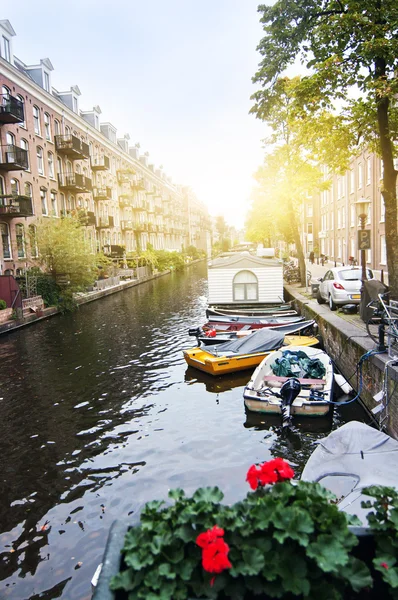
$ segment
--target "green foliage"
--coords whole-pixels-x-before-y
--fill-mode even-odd
[[[169,269],[178,271],[183,269],[185,264],[184,257],[180,252],[174,251],[160,250],[156,250],[155,254],[159,271],[164,271]]]
[[[319,484],[301,481],[296,486],[287,481],[248,493],[245,499],[229,506],[221,504],[224,495],[217,487],[199,489],[190,497],[186,497],[182,489],[173,490],[168,494],[173,503],[167,506],[162,502],[150,502],[143,509],[138,526],[130,529],[126,536],[123,551],[124,568],[112,579],[111,589],[128,591],[130,598],[159,598],[166,600],[194,597],[218,598],[220,593],[225,597],[242,600],[246,594],[267,594],[271,598],[289,597],[316,600],[342,600],[346,594],[372,585],[372,578],[366,565],[351,555],[358,538],[347,528],[353,518],[337,508],[334,496]],[[201,562],[201,550],[195,542],[198,535],[216,525],[224,529],[232,568],[216,576],[214,586],[210,586],[211,575],[203,570]]]
[[[2,299],[0,299],[0,310],[3,310],[7,308],[7,306],[6,302]]]

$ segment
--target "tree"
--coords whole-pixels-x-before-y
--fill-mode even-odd
[[[398,245],[396,184],[397,172],[394,167],[394,141],[397,133],[398,111],[395,99],[398,92],[398,79],[396,75],[396,65],[398,53],[398,4],[395,0],[322,0],[277,0],[273,6],[258,6],[265,34],[258,47],[262,60],[253,81],[261,84],[261,88],[254,96],[256,103],[253,111],[260,118],[267,113],[267,107],[279,77],[298,57],[311,70],[301,81],[302,98],[307,107],[316,106],[330,107],[337,100],[342,104],[342,110],[353,130],[364,143],[369,144],[378,151],[383,160],[384,172],[382,193],[385,205],[385,229],[390,290],[392,297],[398,298]],[[352,95],[353,87],[358,91],[357,97]]]
[[[257,216],[269,214],[273,228],[283,232],[286,242],[292,238],[296,246],[300,269],[302,284],[305,285],[305,259],[300,236],[300,215],[305,199],[325,186],[322,172],[314,160],[317,155],[323,154],[325,145],[313,143],[314,131],[319,140],[319,130],[323,130],[325,121],[336,129],[333,117],[322,109],[315,110],[310,122],[297,95],[301,88],[301,78],[285,78],[278,79],[268,99],[267,108],[263,116],[272,131],[267,141],[268,149],[263,166],[255,176],[261,185],[266,202],[262,204],[262,209]],[[316,118],[317,128],[312,126]],[[344,137],[339,133],[339,139]],[[313,147],[313,152],[308,150]]]
[[[37,242],[39,253],[39,263],[57,280],[61,276],[69,282],[68,287],[70,292],[81,290],[92,284],[98,276],[98,266],[104,267],[110,262],[108,258],[101,254],[93,254],[85,235],[85,228],[81,224],[78,218],[67,217],[62,219],[52,218],[41,219],[37,225]]]

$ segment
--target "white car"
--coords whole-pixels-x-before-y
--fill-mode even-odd
[[[317,300],[320,305],[328,302],[330,309],[334,311],[340,306],[348,304],[359,304],[361,296],[360,292],[362,284],[361,278],[362,276],[362,269],[359,267],[338,267],[328,270],[323,277],[319,279],[320,284],[317,295]],[[367,279],[373,279],[373,273],[370,269],[366,269]]]

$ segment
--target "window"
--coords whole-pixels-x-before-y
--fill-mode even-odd
[[[24,195],[28,197],[32,198],[32,185],[28,182],[27,181],[24,185]]]
[[[23,224],[19,223],[15,225],[16,238],[17,248],[17,252],[18,258],[24,258],[25,256],[25,233]]]
[[[40,175],[44,175],[44,167],[43,154],[43,150],[42,148],[38,146],[37,149],[37,165],[38,171]]]
[[[50,195],[51,211],[51,215],[54,216],[58,216],[57,198],[57,194],[56,191],[51,191]]]
[[[51,140],[51,129],[50,116],[48,113],[44,113],[44,122],[45,136],[46,140],[52,141]]]
[[[10,239],[9,228],[7,224],[5,223],[0,223],[0,230],[2,242],[3,255],[4,259],[10,259],[12,258],[11,253],[11,248]]]
[[[48,92],[50,92],[50,78],[48,73],[44,71],[44,89]]]
[[[341,210],[342,220],[342,228],[345,228],[346,224],[346,214],[345,209],[343,206]]]
[[[308,223],[307,226],[307,232],[308,234],[312,234],[313,232],[313,225],[312,223]]]
[[[58,120],[56,119],[54,119],[54,135],[60,135],[60,124]]]
[[[34,127],[34,131],[37,135],[41,135],[40,122],[40,111],[38,107],[37,106],[33,106],[33,115]]]
[[[69,126],[65,126],[65,135],[70,135],[70,128]]]
[[[356,218],[356,208],[355,204],[351,204],[350,209],[350,225],[351,227],[355,226]]]
[[[42,215],[48,215],[47,195],[47,191],[45,188],[41,188],[40,190],[41,206],[42,211]]]
[[[6,141],[7,145],[15,145],[15,137],[11,132],[7,132],[6,135]]]
[[[58,156],[57,161],[57,170],[58,174],[61,174],[62,172],[62,162],[60,158]]]
[[[386,244],[386,242],[385,235],[381,235],[380,238],[380,264],[381,264],[385,265],[387,261]]]
[[[50,152],[48,152],[48,175],[50,178],[54,178],[54,155]]]
[[[350,192],[351,194],[354,193],[355,183],[355,173],[353,169],[351,169],[350,174]]]
[[[358,188],[362,188],[363,184],[363,166],[361,162],[359,165],[358,163]]]
[[[0,176],[0,195],[6,194],[5,193],[5,191],[4,180],[2,176]]]
[[[4,36],[3,37],[4,55],[4,57],[6,61],[11,62],[11,58],[10,43],[9,39]]]
[[[339,237],[338,242],[338,258],[341,258],[342,256],[342,241]]]
[[[13,178],[10,181],[11,193],[14,195],[19,195],[19,182],[17,179]]]
[[[383,197],[381,197],[380,208],[381,213],[380,216],[380,222],[385,222],[385,202]]]
[[[337,212],[337,228],[340,229],[341,227],[341,209],[338,209]]]
[[[77,98],[73,96],[73,110],[76,114],[78,111],[78,103]]]
[[[37,233],[36,226],[34,225],[29,225],[28,230],[29,234],[30,252],[32,258],[36,258],[38,255],[37,237]]]
[[[17,95],[16,97],[24,106],[24,100],[23,96],[19,95]],[[20,123],[19,126],[23,128],[26,128],[26,122],[24,121]],[[25,116],[25,108],[23,105],[23,113]]]
[[[371,176],[372,166],[371,157],[368,157],[366,163],[366,181],[367,185],[370,185],[371,181]]]
[[[28,143],[25,139],[21,139],[20,144],[21,148],[26,151],[27,154],[28,166],[27,170],[30,170],[29,151],[29,147]]]
[[[252,272],[244,270],[246,271],[241,271],[236,274],[233,281],[233,297],[234,301],[240,300],[245,301],[258,300],[258,281],[256,276]]]
[[[60,202],[61,214],[64,215],[66,214],[66,207],[65,200],[65,196],[62,192],[60,195]]]
[[[313,204],[307,204],[307,217],[312,217],[313,215]]]

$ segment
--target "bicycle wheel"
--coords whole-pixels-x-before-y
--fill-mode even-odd
[[[365,324],[367,333],[372,340],[373,341],[377,344],[379,343],[379,331],[378,327],[381,323],[381,319],[377,317],[376,318],[372,318],[368,320]]]

